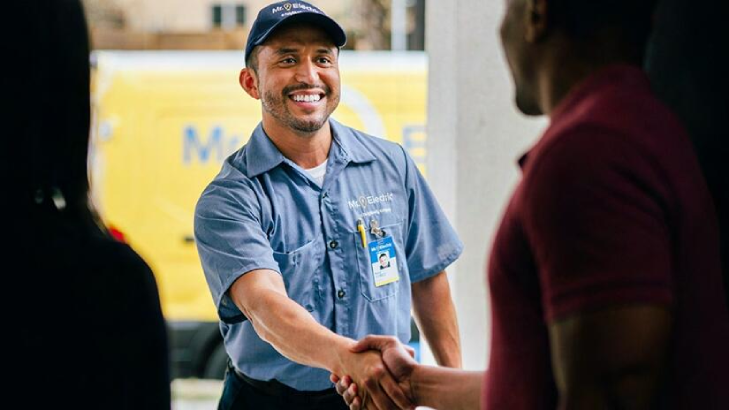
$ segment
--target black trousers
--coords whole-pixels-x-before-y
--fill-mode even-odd
[[[217,410],[287,410],[291,409],[312,410],[348,410],[343,398],[337,394],[334,388],[317,392],[304,392],[296,390],[275,380],[268,382],[253,380],[240,373],[229,364],[225,376],[223,392]]]

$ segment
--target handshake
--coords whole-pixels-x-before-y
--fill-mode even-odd
[[[402,344],[397,338],[389,336],[367,336],[350,347],[350,354],[345,356],[342,368],[344,374],[332,374],[329,379],[335,384],[336,390],[344,399],[351,410],[370,409],[386,410],[395,409],[414,409],[417,403],[417,399],[412,378],[414,372],[419,365],[414,359],[414,350],[408,346]]]

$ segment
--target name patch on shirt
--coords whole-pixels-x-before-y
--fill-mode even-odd
[[[376,287],[383,286],[387,284],[399,281],[399,275],[397,267],[397,261],[395,249],[392,237],[388,236],[372,242],[368,245],[374,282]]]

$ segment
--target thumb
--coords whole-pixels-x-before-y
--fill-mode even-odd
[[[382,350],[386,347],[391,343],[392,343],[394,338],[386,336],[369,335],[359,341],[349,349],[353,352],[358,353],[363,352],[369,350]],[[395,340],[396,344],[398,342]]]
[[[415,349],[408,345],[404,345],[403,343],[403,346],[408,353],[412,358],[415,358]]]

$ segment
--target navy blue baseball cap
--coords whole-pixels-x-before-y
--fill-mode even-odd
[[[245,52],[245,60],[247,61],[250,54],[255,47],[264,43],[269,36],[280,26],[285,23],[290,23],[297,22],[314,24],[327,32],[337,47],[342,47],[346,42],[346,35],[342,27],[318,8],[304,1],[281,1],[269,5],[260,10],[252,26],[247,40]]]

